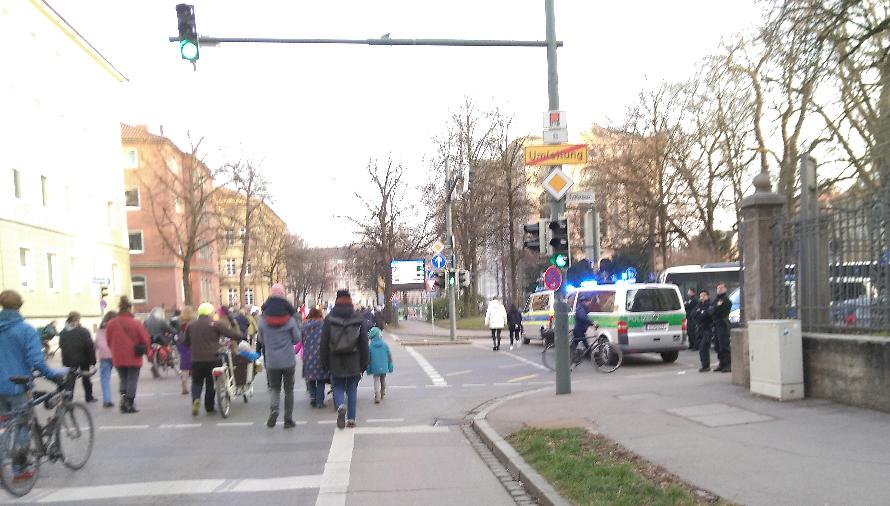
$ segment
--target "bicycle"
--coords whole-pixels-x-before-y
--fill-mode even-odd
[[[94,374],[96,369],[86,372],[71,369],[59,383],[55,391],[49,392],[30,390],[30,399],[25,406],[4,415],[2,421],[3,432],[0,436],[0,484],[12,495],[22,497],[31,491],[38,477],[41,461],[45,459],[52,462],[61,461],[68,469],[79,470],[86,464],[92,452],[95,431],[91,415],[83,403],[73,401],[73,388],[77,378]],[[35,407],[42,404],[46,409],[54,411],[42,426],[36,415]],[[10,381],[28,388],[35,376],[11,376]]]
[[[588,347],[583,347],[580,342],[576,342],[574,347],[570,351],[570,371],[574,370],[583,360],[589,360],[592,367],[599,372],[606,373],[614,372],[621,366],[623,359],[623,354],[620,347],[610,342],[607,336],[601,335],[596,338],[594,343],[590,344],[590,338],[586,338]],[[546,340],[542,354],[542,364],[552,371],[556,371],[556,351],[555,340],[551,338]],[[598,326],[594,324],[594,331],[598,330]]]
[[[164,339],[162,342],[154,342],[148,351],[149,359],[152,364],[152,371],[159,374],[154,377],[159,377],[161,372],[166,377],[169,372],[172,371],[178,374],[180,370],[180,359],[178,350],[172,337]]]

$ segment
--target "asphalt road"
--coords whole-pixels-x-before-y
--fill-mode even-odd
[[[553,386],[553,374],[540,365],[540,345],[533,343],[511,351],[505,342],[498,353],[492,351],[488,340],[476,340],[471,345],[401,347],[387,331],[396,371],[388,377],[388,394],[383,404],[373,404],[373,382],[367,377],[359,385],[358,428],[337,430],[333,408],[311,409],[302,382],[296,385],[295,429],[283,430],[281,418],[274,429],[267,428],[268,398],[263,375],[256,378],[254,396],[246,403],[236,399],[229,419],[203,413],[192,418],[188,396],[181,395],[179,381],[175,376],[154,380],[144,366],[136,403],[141,412],[130,416],[94,403],[90,406],[97,429],[93,456],[82,470],[70,471],[59,464],[44,463],[35,490],[19,502],[71,504],[242,504],[245,500],[261,504],[425,504],[515,504],[510,496],[466,440],[460,429],[470,411],[492,399],[520,391]],[[688,352],[675,364],[663,364],[659,356],[629,357],[615,376],[695,368],[698,355]],[[583,367],[573,373],[573,381],[594,381],[603,375]],[[0,501],[14,502],[10,496],[0,494]],[[112,377],[113,391],[117,390],[117,377]],[[99,392],[98,378],[94,379],[94,389]],[[75,396],[83,398],[79,384]]]

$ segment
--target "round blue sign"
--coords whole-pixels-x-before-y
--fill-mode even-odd
[[[440,254],[436,254],[438,255],[433,256],[431,262],[434,268],[441,270],[445,268],[447,262],[445,257]]]

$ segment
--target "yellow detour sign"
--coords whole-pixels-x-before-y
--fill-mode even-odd
[[[571,144],[558,144],[554,145],[537,145],[524,147],[524,160],[526,165],[542,165],[547,166],[569,164],[584,164],[588,163],[588,150],[586,145],[582,144],[575,145]]]

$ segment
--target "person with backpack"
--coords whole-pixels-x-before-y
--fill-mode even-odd
[[[301,342],[301,330],[295,318],[288,314],[277,316],[263,314],[259,321],[259,330],[265,349],[265,359],[266,373],[270,388],[270,413],[267,422],[267,427],[272,428],[276,425],[279,413],[281,389],[283,385],[284,393],[284,428],[289,429],[296,426],[293,420],[294,382],[296,361],[295,346]]]
[[[375,396],[374,401],[376,405],[381,402],[385,396],[386,390],[386,375],[393,372],[394,368],[391,353],[387,344],[382,337],[381,330],[376,327],[372,327],[369,332],[369,365],[367,369],[367,373],[373,375]]]
[[[321,359],[322,367],[330,372],[332,378],[334,393],[334,402],[337,409],[337,426],[341,429],[347,426],[351,428],[356,426],[357,387],[362,375],[369,365],[369,354],[368,331],[363,315],[355,311],[349,290],[337,290],[335,304],[325,319],[322,330],[321,347]],[[344,405],[344,394],[348,400]]]
[[[62,364],[67,367],[77,369],[86,372],[96,364],[95,346],[90,332],[80,324],[81,317],[80,313],[73,311],[68,315],[64,329],[60,332],[59,343],[62,354]],[[81,378],[87,404],[98,401],[93,395],[92,383],[90,375],[85,375]],[[74,385],[71,385],[72,393]]]
[[[57,327],[56,326],[58,321],[54,320],[39,330],[40,338],[44,353],[44,356],[48,356],[50,349],[50,341],[58,335]]]

